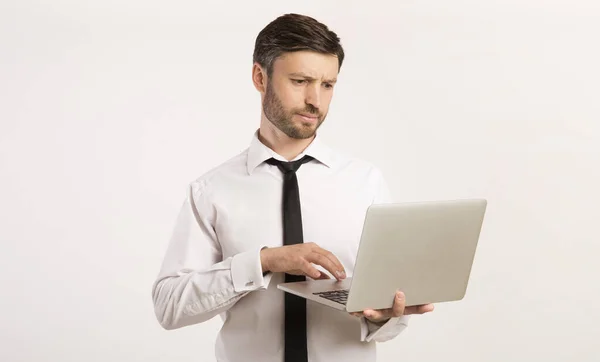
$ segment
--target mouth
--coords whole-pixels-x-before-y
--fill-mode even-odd
[[[317,122],[318,120],[318,116],[314,115],[306,114],[297,114],[303,121],[310,122]]]

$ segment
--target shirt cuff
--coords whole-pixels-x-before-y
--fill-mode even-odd
[[[384,342],[392,339],[398,335],[408,326],[409,316],[403,316],[399,317],[391,318],[388,321],[382,324],[369,321],[365,317],[361,317],[361,341],[366,342],[376,341],[377,342]]]
[[[263,276],[260,257],[260,252],[261,248],[240,253],[233,256],[231,263],[231,275],[235,292],[244,292],[267,288],[271,278],[270,274]]]

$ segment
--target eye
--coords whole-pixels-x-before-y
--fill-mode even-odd
[[[324,83],[325,88],[327,89],[331,89],[333,88],[333,84],[329,83]]]
[[[294,83],[299,85],[304,83],[307,81],[305,80],[292,79],[292,80]]]

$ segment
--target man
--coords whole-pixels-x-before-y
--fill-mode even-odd
[[[398,292],[390,310],[368,310],[350,315],[282,292],[275,286],[283,281],[325,278],[345,279],[353,270],[365,213],[370,204],[390,201],[387,187],[380,171],[368,163],[347,157],[327,147],[317,135],[317,130],[326,118],[344,53],[338,37],[324,25],[307,16],[288,14],[278,18],[265,27],[256,39],[252,77],[255,88],[261,93],[262,109],[260,125],[248,149],[192,182],[177,221],[161,270],[153,287],[153,299],[157,318],[165,329],[173,329],[204,322],[219,314],[225,321],[216,341],[216,358],[220,362],[375,361],[375,343],[395,338],[407,325],[409,314],[421,314],[434,310],[432,305],[405,308],[403,292]]]

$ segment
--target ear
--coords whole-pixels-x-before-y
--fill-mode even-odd
[[[266,70],[261,67],[258,63],[254,63],[253,65],[252,72],[252,79],[254,87],[259,91],[259,92],[264,94],[266,91],[267,79],[267,75]]]

